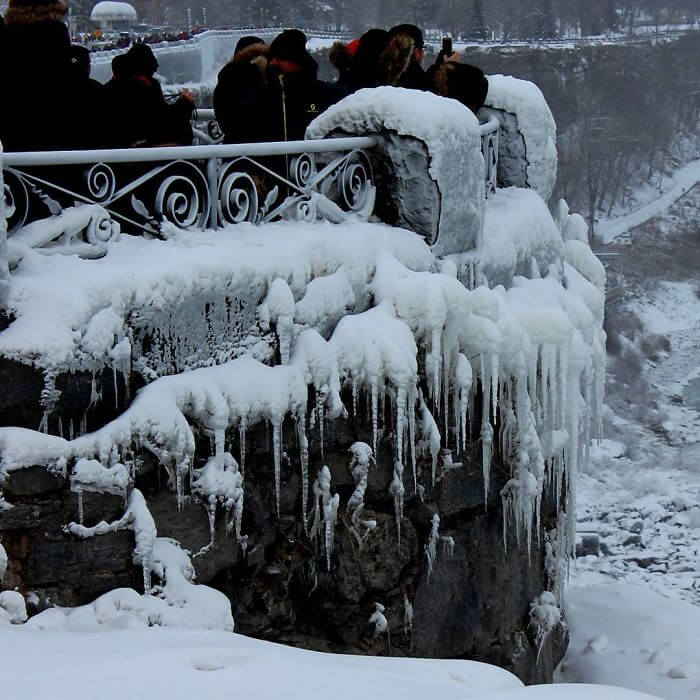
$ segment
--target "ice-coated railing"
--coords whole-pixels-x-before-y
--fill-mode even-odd
[[[496,117],[492,117],[488,122],[480,125],[480,131],[482,142],[482,152],[485,164],[485,194],[487,198],[496,191],[497,185],[498,154],[499,150],[499,136],[500,122]]]
[[[370,159],[366,152],[378,144],[375,137],[346,138],[243,144],[214,144],[172,147],[7,153],[2,158],[5,203],[4,208],[9,233],[14,233],[30,221],[58,214],[74,204],[99,205],[102,216],[99,231],[114,231],[113,220],[128,224],[131,229],[160,234],[166,221],[184,228],[212,228],[222,225],[248,222],[256,224],[284,218],[309,221],[319,218],[339,222],[351,217],[366,219],[373,213],[375,197]]]

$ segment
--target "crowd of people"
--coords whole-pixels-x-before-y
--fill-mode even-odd
[[[90,78],[90,54],[84,46],[72,45],[64,20],[67,9],[66,0],[12,0],[0,26],[0,54],[6,99],[0,113],[0,138],[6,151],[139,147],[192,144],[193,135],[191,121],[195,107],[193,94],[186,90],[168,102],[155,75],[159,64],[149,45],[138,42],[112,60],[112,78],[104,85]],[[489,84],[480,69],[459,62],[459,56],[442,51],[428,71],[423,68],[425,46],[421,29],[404,23],[388,31],[374,28],[352,42],[335,44],[328,55],[339,74],[335,83],[318,79],[318,64],[306,48],[306,35],[297,29],[283,30],[269,45],[257,36],[240,38],[230,61],[220,70],[214,94],[214,110],[227,143],[302,140],[309,123],[329,106],[358,89],[389,85],[431,92],[457,99],[475,112],[483,105]]]
[[[338,72],[338,79],[332,83],[319,80],[317,63],[306,48],[306,37],[300,30],[290,29],[282,32],[268,45],[260,37],[246,36],[238,41],[233,57],[220,71],[214,94],[214,109],[226,143],[237,143],[302,139],[309,123],[332,104],[360,89],[387,85],[430,92],[459,100],[476,114],[484,103],[488,89],[487,79],[479,68],[461,63],[459,54],[441,51],[433,65],[424,70],[425,44],[421,29],[412,24],[401,24],[389,30],[374,28],[349,43],[335,42],[329,53],[329,58]]]

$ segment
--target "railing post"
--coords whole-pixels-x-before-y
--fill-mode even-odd
[[[7,210],[4,184],[3,161],[3,149],[1,141],[0,143],[0,310],[5,309],[7,305],[9,289],[9,274],[7,244]]]
[[[217,227],[218,223],[218,157],[212,157],[207,160],[207,179],[210,197],[209,227],[213,229]]]

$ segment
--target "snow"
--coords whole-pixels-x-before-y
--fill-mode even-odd
[[[478,253],[479,272],[492,284],[504,283],[508,286],[514,274],[529,274],[531,261],[535,260],[538,267],[544,273],[550,263],[562,255],[563,249],[562,237],[544,202],[535,190],[511,187],[499,189],[486,201],[483,235]]]
[[[651,219],[660,215],[679,199],[694,187],[700,180],[700,159],[691,162],[674,172],[671,179],[672,185],[663,192],[650,201],[645,202],[624,216],[604,220],[595,225],[595,233],[607,244],[612,242],[621,235]]]
[[[45,697],[54,700],[83,700],[99,697],[105,700],[142,699],[158,697],[180,700],[196,697],[221,698],[230,696],[234,688],[237,695],[265,700],[282,697],[298,700],[316,694],[319,686],[332,687],[334,697],[340,700],[351,700],[358,697],[401,697],[407,700],[419,700],[434,694],[447,700],[475,697],[500,690],[518,690],[522,685],[514,676],[498,668],[477,662],[335,655],[302,650],[223,632],[161,628],[132,628],[73,631],[42,630],[26,626],[0,627],[0,655],[4,667],[13,669],[3,676],[3,691],[16,700]],[[80,674],[76,676],[75,659],[80,659]]]
[[[566,616],[570,626],[571,638],[568,652],[558,671],[558,680],[577,683],[582,681],[621,686],[654,694],[667,700],[691,700],[700,690],[700,654],[697,643],[700,626],[700,609],[687,603],[671,600],[645,588],[632,585],[619,584],[585,588],[574,588],[567,591]]]
[[[231,295],[247,296],[259,289],[263,300],[266,287],[279,277],[287,281],[294,294],[300,298],[309,280],[335,274],[340,267],[352,287],[362,285],[373,272],[377,251],[387,250],[411,267],[427,270],[433,258],[420,237],[403,230],[375,224],[317,224],[310,226],[281,223],[257,227],[243,223],[224,230],[201,232],[180,232],[176,238],[167,241],[147,240],[142,237],[124,236],[109,245],[108,254],[100,260],[83,260],[74,256],[46,257],[30,250],[10,277],[8,308],[18,319],[0,335],[0,351],[5,357],[34,362],[37,366],[90,369],[109,340],[109,331],[114,331],[114,346],[121,340],[122,327],[112,314],[125,321],[133,317],[142,326],[164,326],[166,310],[188,296],[213,300]],[[211,357],[198,359],[196,349],[183,341],[184,364],[211,361]],[[99,323],[99,332],[86,334],[91,319],[106,308],[110,323]],[[323,298],[315,305],[315,313],[321,317]],[[156,345],[162,341],[156,333]]]
[[[485,106],[516,115],[518,131],[524,139],[527,159],[527,184],[542,197],[545,202],[550,198],[556,179],[557,160],[556,141],[556,125],[548,105],[541,91],[534,83],[513,77],[498,74],[488,76],[489,87]]]
[[[116,20],[131,20],[135,21],[138,19],[136,10],[131,4],[124,2],[119,2],[112,0],[102,0],[93,7],[90,17],[91,21]]]

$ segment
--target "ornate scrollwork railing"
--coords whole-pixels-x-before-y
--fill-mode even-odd
[[[214,228],[220,225],[248,222],[256,224],[284,218],[310,222],[318,218],[336,222],[351,218],[367,219],[372,213],[375,197],[370,160],[365,151],[377,145],[374,138],[357,137],[325,140],[231,145],[213,144],[183,147],[20,153],[4,154],[3,161],[5,209],[8,213],[8,230],[12,233],[34,220],[57,214],[76,204],[98,205],[129,230],[141,230],[154,234],[163,233],[163,223],[168,222],[182,228]]]

